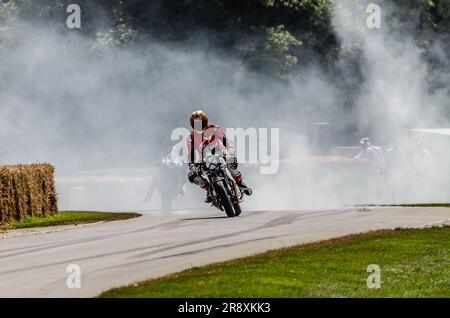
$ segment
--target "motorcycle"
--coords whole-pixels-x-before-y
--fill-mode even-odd
[[[208,192],[212,199],[212,205],[219,209],[221,211],[225,211],[228,217],[233,217],[241,215],[241,209],[240,204],[243,200],[244,194],[232,177],[230,175],[227,168],[227,163],[222,153],[214,154],[210,152],[205,156],[203,161],[199,167],[203,173],[203,174],[208,180],[210,185],[208,189]]]

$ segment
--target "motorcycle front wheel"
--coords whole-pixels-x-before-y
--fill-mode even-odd
[[[233,205],[226,190],[225,189],[222,183],[221,182],[215,184],[215,189],[221,203],[228,217],[234,217],[235,215]]]
[[[234,206],[235,216],[239,216],[241,213],[241,209],[239,203],[236,203],[232,206]]]

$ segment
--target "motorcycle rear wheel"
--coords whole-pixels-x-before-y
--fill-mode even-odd
[[[235,215],[233,205],[226,190],[225,189],[222,183],[216,183],[215,185],[215,189],[221,203],[228,217],[234,217]]]

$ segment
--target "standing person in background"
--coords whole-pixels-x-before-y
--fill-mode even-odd
[[[413,160],[414,165],[429,164],[433,158],[433,157],[430,151],[424,146],[422,141],[418,141]]]
[[[406,196],[406,190],[410,183],[411,168],[412,162],[412,158],[405,149],[401,147],[401,142],[399,138],[396,138],[394,142],[386,151],[387,168],[386,175],[390,198],[389,198],[391,203],[405,203],[407,199]]]
[[[367,193],[375,195],[370,195],[370,198],[374,197],[378,201],[382,199],[384,195],[385,180],[386,172],[386,161],[383,152],[380,147],[375,146],[370,143],[370,138],[366,137],[361,139],[360,143],[361,149],[360,153],[355,156],[354,159],[359,160],[367,160],[369,163],[368,179],[367,177],[369,192]]]
[[[420,198],[419,200],[423,202],[433,202],[436,194],[434,191],[436,184],[436,178],[440,177],[435,173],[440,170],[435,168],[436,163],[435,159],[432,154],[425,146],[420,139],[416,144],[416,148],[414,149],[413,162],[414,174],[415,185],[420,183],[420,189],[421,190],[417,189],[416,197]]]
[[[179,195],[184,195],[185,193],[184,184],[186,180],[186,169],[181,162],[179,162],[170,158],[170,153],[163,158],[158,166],[158,170],[152,179],[151,183],[143,202],[145,203],[150,201],[155,191],[159,193],[161,205],[160,206],[162,212],[172,212],[173,208],[173,200]]]

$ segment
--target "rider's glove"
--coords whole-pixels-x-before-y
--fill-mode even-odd
[[[225,151],[223,154],[224,157],[227,163],[233,163],[235,160],[236,156],[234,152],[235,151]]]
[[[190,163],[189,166],[189,170],[196,172],[199,172],[201,168],[201,163]]]

